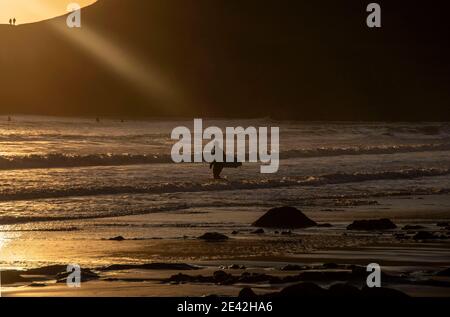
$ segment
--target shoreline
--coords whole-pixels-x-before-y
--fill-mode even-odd
[[[322,206],[301,206],[305,214],[319,224],[329,225],[289,231],[272,229],[256,230],[251,224],[265,212],[263,207],[199,208],[141,215],[60,222],[45,222],[37,224],[2,226],[0,233],[3,237],[2,256],[2,273],[2,296],[206,296],[210,295],[237,296],[243,288],[250,287],[257,294],[278,292],[297,283],[312,283],[325,289],[336,283],[349,283],[361,289],[364,279],[362,275],[354,276],[351,272],[356,267],[359,275],[369,263],[378,263],[387,278],[382,285],[412,296],[439,296],[450,297],[450,277],[435,275],[449,268],[450,250],[449,229],[442,222],[449,222],[450,195],[378,198],[376,204],[353,201],[334,201],[338,210],[324,211]],[[56,283],[56,276],[63,274],[68,263],[78,263],[93,280],[83,281],[80,289],[69,288],[63,283]],[[398,227],[391,230],[348,230],[347,226],[356,220],[378,218],[389,217]],[[204,233],[215,231],[229,237],[221,242],[210,242],[197,239]],[[211,278],[220,273],[234,283],[225,285]],[[174,269],[174,265],[187,266],[199,266],[199,270],[186,270]],[[186,281],[168,280],[181,273],[187,276]],[[420,231],[431,233],[423,239],[414,238]],[[256,279],[245,283],[235,282],[247,278],[248,273]],[[323,275],[318,281],[311,277],[318,270]],[[110,270],[101,269],[112,265],[124,269]],[[291,278],[291,283],[279,283],[286,277]],[[293,270],[281,270],[289,265]],[[25,279],[19,277],[24,273]]]
[[[68,288],[63,281],[57,282],[55,277],[65,272],[64,265],[56,265],[31,269],[27,271],[14,271],[2,272],[2,296],[117,296],[121,297],[132,296],[207,296],[211,295],[228,296],[237,296],[243,288],[250,287],[259,295],[280,291],[286,287],[300,283],[313,283],[325,289],[334,284],[349,284],[360,288],[364,286],[364,268],[370,261],[370,251],[379,251],[387,253],[386,245],[371,245],[355,248],[339,248],[321,252],[320,257],[315,253],[308,253],[296,256],[233,258],[206,261],[176,262],[150,262],[143,264],[129,264],[111,263],[105,266],[86,268],[82,268],[82,274],[88,274],[88,280],[82,281],[80,289]],[[382,269],[382,287],[399,290],[410,296],[450,297],[450,277],[448,273],[448,261],[438,258],[450,256],[450,241],[440,241],[436,243],[416,243],[417,251],[433,253],[433,250],[448,250],[444,255],[438,253],[427,261],[414,261],[414,252],[402,261],[393,261],[377,259]],[[232,283],[223,283],[211,280],[218,272],[223,272],[234,277],[237,281]],[[398,243],[389,243],[390,248],[405,248],[408,244]],[[177,280],[177,276],[190,276],[192,280]],[[254,278],[243,282],[238,281],[248,275]],[[346,253],[353,259],[349,259],[338,252]],[[288,282],[272,282],[285,278]],[[356,267],[359,275],[352,276]],[[313,274],[321,273],[319,278]],[[447,276],[438,276],[440,272]],[[218,244],[213,242],[203,242],[211,244]],[[261,245],[268,242],[261,241]],[[365,258],[365,251],[369,256]],[[185,241],[180,241],[182,246]]]

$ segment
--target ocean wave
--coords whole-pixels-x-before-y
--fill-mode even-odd
[[[143,164],[167,163],[172,161],[169,155],[161,155],[157,154],[151,155],[141,154],[97,154],[79,155],[55,153],[43,155],[38,154],[10,156],[0,156],[0,170],[26,169],[41,168],[62,168],[79,167],[104,166],[138,165]]]
[[[28,169],[43,168],[62,168],[81,167],[104,166],[116,166],[131,165],[173,163],[170,154],[94,154],[80,155],[72,154],[54,153],[42,155],[38,154],[24,155],[14,155],[0,156],[0,170]],[[359,147],[320,148],[287,150],[280,153],[280,159],[324,157],[328,157],[350,155],[374,155],[404,153],[423,152],[450,151],[450,144],[422,144],[420,145],[373,146]]]
[[[334,184],[355,183],[368,181],[412,179],[424,177],[432,177],[450,175],[450,169],[440,169],[430,168],[428,169],[411,169],[392,171],[387,171],[368,173],[334,173],[317,176],[303,177],[286,177],[279,179],[264,179],[245,180],[225,181],[215,182],[211,181],[205,182],[183,182],[161,183],[151,183],[147,185],[130,186],[122,185],[82,187],[78,188],[64,188],[56,189],[46,188],[30,189],[24,188],[14,192],[4,192],[0,194],[0,201],[27,200],[72,197],[96,196],[103,195],[136,194],[162,194],[184,192],[197,192],[218,191],[241,190],[264,189],[299,186],[320,186]]]
[[[448,125],[423,125],[419,126],[392,126],[387,128],[388,132],[386,133],[391,134],[420,134],[430,136],[436,136],[442,134],[448,134],[449,130],[449,129]]]
[[[0,216],[0,225],[15,225],[22,224],[39,222],[60,221],[67,221],[84,220],[104,218],[125,216],[132,215],[139,215],[153,213],[181,210],[188,208],[184,203],[180,205],[172,205],[157,207],[151,207],[143,209],[126,210],[122,211],[101,213],[87,214],[79,214],[67,216]],[[4,229],[0,231],[5,231]]]
[[[323,147],[324,148],[307,149],[291,150],[285,151],[281,153],[280,157],[284,159],[293,158],[331,157],[333,156],[356,155],[373,155],[392,154],[401,153],[424,152],[450,151],[450,144],[420,144],[418,145],[411,145],[377,146],[355,147],[327,148]]]

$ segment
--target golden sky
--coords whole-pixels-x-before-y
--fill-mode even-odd
[[[67,5],[70,3],[77,3],[81,6],[85,6],[95,2],[98,0],[0,0],[0,23],[5,24],[9,24],[9,19],[15,17],[17,21],[16,24],[35,22],[47,19],[67,13]]]

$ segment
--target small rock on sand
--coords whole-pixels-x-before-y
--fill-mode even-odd
[[[247,287],[244,287],[239,293],[238,297],[245,298],[252,298],[257,297],[257,296],[251,288]]]
[[[418,230],[423,229],[426,227],[419,225],[406,225],[401,229],[406,230]]]
[[[282,271],[297,271],[306,270],[310,268],[308,267],[303,265],[289,264],[281,268]]]
[[[397,227],[391,220],[384,218],[385,219],[369,220],[356,220],[351,224],[347,226],[347,230],[369,230],[367,231],[374,230],[388,230],[397,228]]]
[[[284,228],[288,229],[312,227],[317,225],[317,223],[306,216],[299,210],[293,207],[283,207],[279,208],[275,208],[271,209],[261,217],[257,221],[252,224],[256,227],[267,228]]]
[[[317,227],[328,228],[333,227],[331,224],[327,223],[322,223],[324,224],[317,224]]]
[[[208,232],[202,235],[203,236],[198,237],[198,239],[208,241],[224,241],[229,239],[226,235],[216,232]]]
[[[34,283],[29,284],[29,287],[45,287],[48,285],[44,283],[38,283],[34,282]]]
[[[336,263],[334,263],[328,262],[330,263],[325,263],[323,264],[323,268],[328,269],[338,269],[339,267],[340,266]]]
[[[123,241],[126,239],[122,236],[117,236],[115,237],[110,238],[107,240],[114,241]]]
[[[266,232],[264,230],[260,228],[260,229],[255,230],[250,233],[254,234],[263,234]]]

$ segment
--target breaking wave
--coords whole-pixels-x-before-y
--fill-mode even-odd
[[[78,197],[104,195],[133,194],[159,194],[183,192],[198,192],[217,191],[261,189],[300,186],[321,186],[331,184],[353,183],[369,181],[384,180],[411,179],[426,177],[446,176],[450,174],[450,169],[440,169],[430,168],[428,169],[411,169],[392,171],[387,171],[368,173],[337,173],[306,177],[287,177],[279,179],[266,179],[244,180],[213,182],[187,182],[155,183],[134,186],[120,185],[65,188],[21,189],[16,192],[4,192],[0,194],[0,201],[7,201],[40,199],[70,197]]]
[[[0,170],[28,169],[39,168],[62,168],[81,167],[104,166],[112,166],[172,163],[171,155],[165,154],[95,154],[81,155],[56,153],[43,155],[38,154],[14,156],[0,156]],[[422,152],[450,151],[450,144],[424,144],[422,145],[375,146],[359,147],[321,148],[308,149],[288,150],[280,153],[280,159],[301,158],[326,157],[349,155],[371,155]]]

